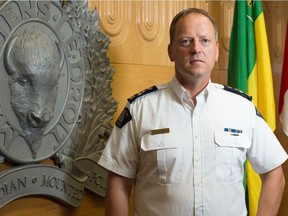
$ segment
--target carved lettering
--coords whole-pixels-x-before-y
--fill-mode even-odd
[[[3,46],[6,40],[11,32],[11,27],[8,22],[6,18],[5,17],[1,15],[0,18],[0,24],[1,22],[0,29],[1,35],[3,36],[3,40],[1,40],[1,46]]]
[[[106,189],[107,187],[107,179],[106,179],[102,176],[98,174],[95,172],[89,171],[87,174],[89,178],[89,180],[90,182],[95,184],[98,188],[99,187],[103,189]]]
[[[71,124],[72,124],[76,121],[77,115],[77,106],[73,103],[68,103],[65,108],[65,112],[63,113],[63,117],[66,123],[69,123],[64,125],[68,126],[66,125]]]
[[[50,14],[49,12],[50,6],[50,2],[38,1],[38,7],[40,12],[43,12],[39,14],[39,18],[40,18],[48,22],[50,18]]]
[[[11,127],[9,126],[2,126],[0,129],[0,134],[3,134],[4,136],[3,143],[3,147],[5,148],[9,147],[11,143],[13,143],[15,139],[19,136],[19,132],[15,130],[11,129]]]
[[[70,83],[69,89],[70,87],[68,98],[62,115],[59,120],[57,125],[51,130],[51,133],[53,133],[58,143],[62,143],[71,131],[74,124],[78,117],[79,103],[81,100],[83,92],[83,77],[81,73],[81,66],[74,64],[75,67],[72,68]]]
[[[83,77],[82,74],[81,67],[78,65],[74,65],[74,67],[72,69],[71,76],[71,80],[74,82],[82,82]]]
[[[79,189],[68,183],[58,177],[50,176],[43,175],[42,178],[43,176],[42,182],[40,186],[45,187],[47,187],[58,190],[62,192],[66,195],[76,200],[81,200],[83,196],[83,190]]]
[[[11,2],[3,11],[4,17],[11,29],[14,29],[22,20],[22,13],[20,11],[20,7],[17,3],[13,2]]]
[[[72,64],[79,63],[79,59],[83,58],[82,57],[80,50],[80,47],[78,46],[77,39],[77,35],[75,34],[67,41],[68,47],[70,49],[67,49],[69,62]]]
[[[35,17],[37,16],[36,11],[36,1],[31,1],[33,2],[17,2],[21,4],[19,9],[20,9],[23,20],[25,18],[23,17],[30,19],[28,18]]]
[[[25,176],[21,178],[18,177],[16,180],[10,179],[12,180],[8,183],[4,183],[3,185],[0,185],[0,199],[4,198],[3,197],[8,195],[12,193],[20,190],[26,187],[27,185],[27,177]]]
[[[72,86],[71,87],[72,91],[70,95],[69,94],[69,99],[73,98],[76,102],[79,102],[81,100],[82,96],[82,93],[83,89],[82,91],[83,85],[81,83],[77,84],[78,83],[74,83],[70,85]]]
[[[70,24],[70,23],[63,19],[57,24],[57,25],[55,29],[61,35],[61,39],[66,42],[68,39],[69,38],[75,33],[74,30]]]

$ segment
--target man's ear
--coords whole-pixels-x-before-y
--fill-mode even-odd
[[[170,43],[168,46],[168,55],[171,62],[174,62],[174,59],[172,50],[172,46]]]
[[[216,63],[218,61],[219,57],[219,43],[217,41],[217,45],[216,56]]]

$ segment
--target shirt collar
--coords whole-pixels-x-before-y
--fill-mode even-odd
[[[170,81],[170,85],[177,98],[178,98],[182,105],[184,105],[185,101],[189,100],[190,99],[190,95],[189,94],[185,89],[179,82],[175,76],[174,76],[171,82]],[[196,98],[204,97],[204,100],[207,101],[207,99],[211,90],[211,80],[209,80],[209,82],[207,86],[198,94]]]

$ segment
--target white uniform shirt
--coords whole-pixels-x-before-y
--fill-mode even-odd
[[[104,167],[116,173],[129,178],[135,178],[134,199],[135,216],[242,216],[247,215],[243,182],[244,169],[243,165],[246,159],[249,159],[256,172],[261,174],[269,171],[279,166],[287,159],[287,155],[269,127],[257,113],[255,108],[251,101],[230,91],[224,90],[224,86],[210,82],[206,88],[196,97],[197,105],[194,107],[189,95],[174,77],[171,83],[165,84],[151,89],[132,98],[120,116],[113,130],[99,163]]]

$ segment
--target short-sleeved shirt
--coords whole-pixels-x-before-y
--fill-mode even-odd
[[[243,164],[248,159],[256,172],[260,174],[273,170],[280,165],[287,159],[287,155],[276,137],[250,100],[234,92],[222,85],[210,82],[207,86],[196,98],[196,107],[192,102],[188,93],[175,77],[170,83],[155,86],[132,97],[129,101],[118,119],[100,159],[99,164],[111,171],[123,176],[134,179],[134,207],[136,216],[186,216],[190,215],[201,216],[242,216],[247,215],[245,203],[245,194],[243,184],[244,168]]]

